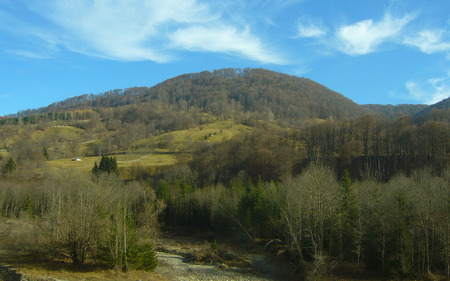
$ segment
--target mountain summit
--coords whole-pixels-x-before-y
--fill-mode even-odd
[[[36,111],[23,113],[40,113],[92,108],[116,107],[133,104],[148,103],[156,103],[177,110],[185,110],[196,109],[202,112],[212,113],[218,116],[244,115],[260,119],[274,119],[292,122],[317,118],[327,118],[342,119],[359,117],[372,111],[357,104],[340,94],[329,89],[324,86],[309,79],[293,76],[263,69],[247,69],[225,69],[180,75],[149,88],[145,87],[136,87],[123,90],[116,90],[97,95],[83,95],[52,104]]]

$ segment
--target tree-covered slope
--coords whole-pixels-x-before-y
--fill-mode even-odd
[[[430,120],[449,122],[450,120],[450,97],[447,98],[437,103],[427,107],[412,116],[418,121],[422,122]]]
[[[412,115],[416,114],[425,109],[429,107],[427,105],[419,104],[411,104],[391,105],[369,104],[363,105],[363,107],[367,109],[368,109],[374,113],[379,114],[380,114],[388,118],[393,119],[399,117],[403,117],[408,115]]]
[[[222,69],[211,72],[207,71],[198,73],[186,74],[167,80],[151,88],[141,87],[110,91],[99,95],[83,95],[58,102],[37,110],[29,110],[21,112],[23,116],[35,113],[43,113],[92,108],[120,107],[125,105],[147,103],[159,103],[172,109],[181,110],[197,109],[202,112],[208,112],[220,116],[251,116],[251,118],[269,120],[274,119],[295,122],[309,119],[320,118],[324,119],[332,117],[336,119],[353,118],[361,116],[371,111],[353,102],[342,95],[327,88],[311,80],[297,77],[262,69]]]

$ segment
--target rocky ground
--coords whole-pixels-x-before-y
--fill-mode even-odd
[[[250,280],[285,280],[290,279],[280,268],[269,263],[261,251],[255,250],[241,249],[229,241],[223,244],[215,240],[170,235],[166,233],[154,242],[158,257],[158,266],[154,273],[140,272],[132,272],[122,273],[109,270],[90,269],[81,271],[72,269],[70,264],[63,263],[58,265],[43,262],[20,256],[14,257],[14,251],[0,251],[0,280],[27,281],[80,280],[166,280],[170,281],[187,280]]]
[[[158,255],[159,265],[155,272],[168,277],[169,280],[285,280],[289,278],[284,272],[268,262],[262,253],[250,253],[246,250],[242,250],[237,247],[231,246],[229,241],[227,244],[221,244],[214,240],[210,240],[195,239],[178,236],[172,236],[157,240],[155,244]]]
[[[269,276],[264,276],[263,273],[254,271],[250,268],[228,267],[224,265],[219,265],[213,264],[209,265],[190,263],[183,257],[178,255],[158,252],[159,265],[155,273],[158,273],[170,280],[178,281],[203,280],[219,280],[217,281],[246,280],[277,280]]]

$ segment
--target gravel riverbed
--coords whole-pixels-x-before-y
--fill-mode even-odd
[[[168,278],[168,280],[184,281],[197,280],[201,281],[205,280],[229,281],[234,280],[236,281],[277,280],[270,277],[266,277],[262,275],[264,273],[253,272],[253,269],[249,268],[244,268],[229,267],[222,265],[207,265],[190,263],[184,257],[177,255],[168,253],[158,252],[159,265],[155,272]]]

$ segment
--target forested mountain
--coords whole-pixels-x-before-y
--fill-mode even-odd
[[[429,119],[448,120],[449,98],[431,106],[419,104],[384,105],[374,104],[359,105],[344,96],[325,87],[309,79],[289,75],[262,69],[221,69],[211,72],[207,71],[181,75],[165,81],[152,87],[136,87],[113,90],[99,94],[85,94],[54,103],[46,107],[25,110],[18,112],[16,116],[24,117],[39,114],[58,113],[77,110],[109,108],[115,108],[130,105],[134,105],[140,108],[142,103],[146,103],[145,110],[156,107],[179,111],[195,110],[199,112],[208,113],[223,117],[232,116],[238,118],[265,120],[279,120],[286,121],[291,124],[301,124],[305,120],[330,118],[335,120],[352,119],[369,114],[378,114],[389,119],[410,116],[422,122]]]
[[[110,91],[99,95],[83,95],[58,102],[37,110],[29,110],[18,113],[20,116],[80,109],[117,107],[131,104],[150,103],[159,103],[172,109],[179,110],[197,109],[201,112],[209,112],[219,116],[244,115],[251,115],[257,119],[272,119],[283,120],[292,122],[316,118],[326,119],[332,117],[336,119],[353,118],[358,117],[371,112],[341,95],[311,80],[297,77],[262,69],[222,69],[211,72],[207,71],[198,73],[181,75],[163,82],[151,88],[141,87]]]
[[[0,118],[0,218],[12,218],[35,223],[47,238],[33,244],[29,251],[54,258],[62,256],[78,264],[100,261],[105,266],[120,268],[154,268],[151,246],[146,240],[161,225],[191,229],[195,232],[203,231],[216,237],[227,235],[253,242],[256,238],[266,240],[264,250],[276,246],[274,259],[294,266],[296,280],[317,280],[318,276],[351,272],[364,273],[354,280],[363,280],[373,272],[379,272],[382,279],[424,276],[450,276],[450,210],[449,167],[450,147],[449,98],[434,105],[359,105],[339,94],[310,80],[261,69],[224,69],[215,71],[181,75],[150,88],[140,87],[112,91],[97,95],[82,95],[38,109],[22,111],[16,115]],[[25,249],[16,237],[5,237],[0,231],[0,251],[4,240],[9,249]],[[276,240],[282,245],[268,245]],[[80,213],[80,208],[90,211]]]
[[[414,118],[423,121],[430,119],[432,120],[449,122],[450,120],[450,97],[447,98],[437,103],[432,105],[425,108],[413,115]]]
[[[409,115],[414,115],[429,107],[426,105],[419,104],[417,105],[412,104],[390,105],[368,104],[362,106],[368,109],[374,113],[383,115],[388,118],[393,119],[399,117],[403,117]]]

